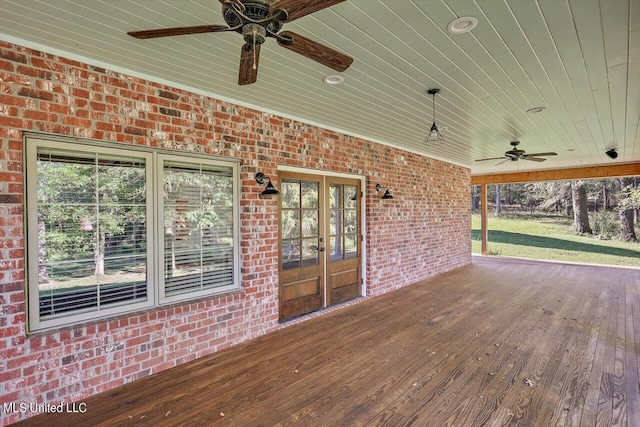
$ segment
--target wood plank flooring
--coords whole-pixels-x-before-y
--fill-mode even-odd
[[[491,257],[474,257],[474,264],[429,280],[292,325],[269,335],[85,400],[87,411],[83,414],[46,414],[26,420],[25,425],[40,426],[62,425],[113,426],[141,425],[274,426],[492,426],[513,425],[536,426],[640,426],[640,270],[551,263]]]

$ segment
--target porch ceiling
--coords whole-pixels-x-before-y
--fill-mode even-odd
[[[398,147],[469,167],[475,175],[627,163],[640,161],[640,1],[634,0],[530,0],[349,0],[284,25],[286,29],[308,37],[354,57],[353,65],[343,73],[345,83],[334,87],[323,83],[322,78],[336,72],[268,41],[262,47],[258,80],[254,85],[237,86],[237,72],[242,41],[237,33],[204,34],[143,40],[133,39],[125,33],[136,30],[224,23],[219,0],[141,0],[117,1],[56,0],[0,0],[0,39],[132,74]],[[476,158],[501,157],[514,137],[528,153],[554,151],[559,154],[543,162],[475,162]],[[436,100],[437,121],[447,140],[443,146],[427,147],[422,143],[432,120],[432,99],[426,92],[429,87],[442,89]],[[463,16],[474,16],[480,23],[470,34],[452,35],[445,29],[451,20]],[[617,148],[619,156],[615,161],[604,155],[608,148]],[[532,115],[527,109],[543,106],[545,111]]]

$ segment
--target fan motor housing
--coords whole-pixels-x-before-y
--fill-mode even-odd
[[[254,21],[264,20],[270,17],[269,6],[277,0],[246,0],[241,2],[245,6],[244,15]],[[244,27],[245,27],[252,22],[247,21],[241,16],[231,7],[227,8],[224,8],[223,17],[229,27],[235,27],[240,25],[244,25],[238,31],[246,39]],[[276,34],[282,27],[282,23],[277,20],[273,20],[265,27],[270,32]]]

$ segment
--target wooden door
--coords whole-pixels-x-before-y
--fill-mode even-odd
[[[280,214],[279,239],[280,311],[279,316],[282,320],[313,311],[324,307],[324,269],[325,265],[323,228],[324,220],[324,200],[323,177],[297,173],[281,172],[279,176],[280,186],[279,208]]]
[[[279,296],[280,304],[279,319],[283,320],[351,299],[361,295],[361,240],[360,207],[361,193],[359,180],[330,177],[282,171],[279,176],[280,187],[279,210],[280,219],[279,236],[279,269],[280,281]]]
[[[360,206],[361,192],[359,180],[328,177],[325,186],[328,208],[328,221],[326,233],[328,237],[326,255],[327,268],[326,289],[327,306],[345,301],[361,295],[362,284],[361,263],[361,221]]]

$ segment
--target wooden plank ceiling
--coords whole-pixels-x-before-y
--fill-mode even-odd
[[[235,102],[445,160],[471,168],[474,175],[638,162],[640,158],[640,0],[349,0],[283,25],[285,30],[293,31],[354,57],[354,64],[342,74],[346,81],[337,87],[322,83],[323,78],[336,72],[282,47],[271,38],[262,46],[257,83],[238,87],[237,76],[242,38],[234,32],[140,40],[129,37],[127,31],[208,24],[224,24],[219,0],[140,0],[118,1],[96,0],[0,0],[0,39],[32,47]],[[559,154],[543,162],[475,162],[476,158],[501,157],[513,139],[521,140],[520,148],[530,153],[554,151]],[[436,100],[437,123],[446,138],[446,144],[428,148],[422,143],[432,120],[432,98],[425,93],[428,88],[441,88]],[[472,16],[480,22],[471,33],[450,35],[445,28],[454,18]],[[608,148],[617,148],[619,156],[615,161],[604,155]],[[526,110],[540,106],[546,109],[535,115]]]

